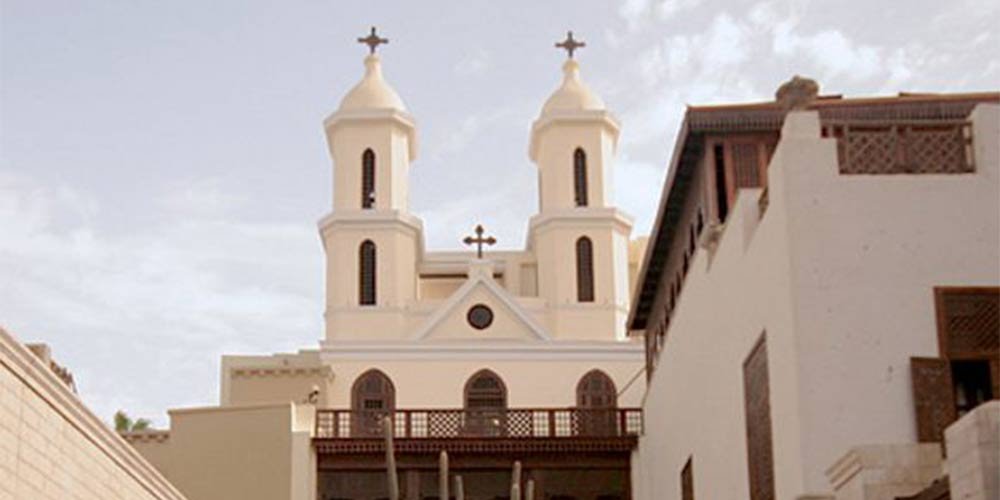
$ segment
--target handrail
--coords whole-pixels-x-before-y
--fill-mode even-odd
[[[637,436],[643,431],[642,412],[641,408],[618,408],[596,409],[574,408],[523,408],[509,409],[478,408],[474,409],[405,409],[390,411],[379,410],[317,409],[314,437],[320,439],[376,439],[381,437],[381,423],[386,417],[393,420],[394,437],[398,439],[517,438],[547,438],[610,437]]]

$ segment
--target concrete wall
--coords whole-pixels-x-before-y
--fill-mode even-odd
[[[22,499],[139,500],[180,500],[186,498],[145,460],[85,407],[73,392],[30,352],[5,331],[0,328],[0,498]]]
[[[237,499],[242,500],[314,500],[316,491],[315,473],[316,465],[310,442],[315,412],[311,405],[281,404],[231,407],[197,408],[170,410],[171,428],[167,439],[150,439],[142,433],[129,434],[128,438],[138,450],[156,463],[158,468],[191,500]]]
[[[646,436],[640,440],[637,488],[638,498],[679,498],[679,473],[688,456],[694,455],[696,495],[711,498],[742,498],[748,495],[741,365],[760,333],[767,331],[777,498],[832,492],[824,472],[849,449],[861,445],[915,443],[916,437],[908,358],[938,355],[933,286],[996,285],[1000,280],[1000,186],[997,139],[1000,135],[1000,114],[996,105],[980,105],[973,114],[977,172],[959,175],[839,175],[834,139],[821,139],[817,114],[809,112],[790,113],[769,168],[769,207],[762,215],[756,206],[760,190],[741,190],[716,250],[697,249],[645,401]]]

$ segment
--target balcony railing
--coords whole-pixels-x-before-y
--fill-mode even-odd
[[[321,409],[316,412],[315,439],[376,439],[382,437],[382,420],[392,418],[395,439],[517,438],[539,438],[616,437],[635,436],[643,433],[642,410],[637,408],[585,409],[563,408],[559,409],[432,409],[384,411],[361,411]]]
[[[840,170],[841,174],[947,174],[967,173],[975,171],[973,156],[971,123],[966,121],[904,120],[885,122],[859,120],[855,121],[824,121],[822,128],[822,136],[836,138]]]

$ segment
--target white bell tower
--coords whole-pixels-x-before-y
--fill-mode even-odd
[[[371,35],[358,41],[370,46],[370,53],[364,60],[365,74],[361,81],[344,96],[338,109],[323,122],[331,155],[334,164],[333,211],[319,222],[327,262],[326,287],[326,336],[329,341],[336,338],[382,339],[402,337],[405,325],[402,310],[416,299],[416,261],[422,246],[422,226],[419,220],[408,213],[408,169],[417,152],[415,123],[399,96],[383,79],[380,58],[375,52],[377,46],[389,40],[378,37],[373,27]]]
[[[552,329],[556,336],[576,335],[577,331],[590,331],[623,339],[630,297],[628,286],[628,250],[632,219],[612,205],[612,176],[619,132],[619,123],[606,109],[603,101],[580,80],[578,62],[573,59],[573,51],[585,45],[573,39],[571,31],[565,41],[556,45],[567,50],[569,57],[563,66],[564,77],[561,85],[547,100],[532,128],[529,155],[539,170],[540,212],[531,219],[528,243],[537,256],[539,296],[547,301],[553,313]]]

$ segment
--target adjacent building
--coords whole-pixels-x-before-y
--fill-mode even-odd
[[[166,480],[163,475],[113,431],[88,410],[77,397],[70,371],[54,362],[47,346],[40,344],[25,346],[0,327],[0,499],[161,500],[185,500],[185,496]]]
[[[752,500],[809,498],[890,499],[918,494],[950,471],[942,456],[943,432],[955,419],[1000,394],[998,303],[1000,280],[1000,94],[906,94],[882,98],[848,98],[819,95],[815,82],[797,77],[780,88],[774,102],[688,108],[677,141],[628,320],[629,332],[645,341],[648,387],[643,405],[646,427],[633,463],[636,499],[746,498]],[[996,402],[981,417],[986,435],[996,442]],[[996,453],[978,465],[996,478]],[[951,472],[952,487],[967,469]]]

